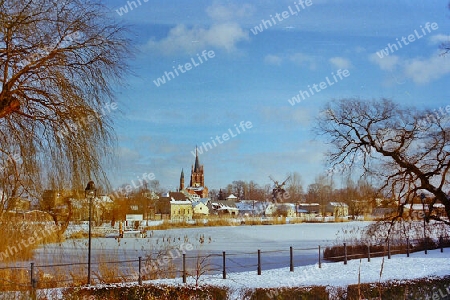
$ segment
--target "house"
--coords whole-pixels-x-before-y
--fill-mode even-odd
[[[209,207],[210,209],[210,213],[213,210],[214,214],[221,215],[225,215],[236,216],[239,214],[239,210],[236,205],[237,204],[233,201],[227,200],[217,200],[213,202],[209,202],[208,208]]]
[[[143,220],[143,214],[126,214],[125,221],[125,227],[127,230],[138,229],[141,224]]]
[[[193,214],[193,210],[191,201],[187,200],[176,200],[172,198],[170,202],[170,217],[171,221],[192,221]]]
[[[199,200],[200,201],[196,201],[192,202],[193,215],[196,216],[205,216],[209,215],[209,209],[207,205],[203,202]]]
[[[184,192],[170,192],[166,193],[162,193],[155,202],[155,220],[165,220],[172,219],[172,207],[171,202],[174,201],[187,201],[191,204],[191,202],[187,200],[189,199],[188,198]]]
[[[265,211],[265,215],[268,216],[279,216],[292,217],[296,217],[296,208],[295,204],[289,203],[270,203],[266,209]]]
[[[304,214],[313,215],[315,216],[320,214],[320,204],[318,203],[299,203],[298,206],[298,211],[300,214]]]
[[[237,201],[238,199],[235,195],[231,194],[227,197],[226,196],[226,200],[231,201]]]
[[[326,205],[325,210],[326,214],[328,214],[335,217],[347,217],[348,215],[348,206],[346,203],[340,202],[330,202]]]
[[[259,216],[264,214],[266,207],[270,204],[267,202],[263,202],[255,200],[242,200],[240,201],[235,203],[235,204],[239,211],[239,214],[245,216]]]

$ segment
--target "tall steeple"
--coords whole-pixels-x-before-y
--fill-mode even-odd
[[[200,164],[198,147],[196,145],[195,158],[195,162],[191,166],[191,172],[189,186],[184,187],[184,173],[183,169],[180,178],[180,189],[185,189],[188,193],[192,194],[196,194],[205,199],[208,195],[208,188],[205,186],[204,169],[203,165]]]
[[[200,171],[200,167],[198,155],[198,148],[196,145],[196,156],[194,168],[194,172],[198,172]]]
[[[180,177],[180,191],[184,189],[184,170],[182,169]]]
[[[203,187],[204,185],[204,176],[203,171],[204,173],[203,167],[204,166],[200,165],[198,154],[198,148],[196,145],[196,156],[194,165],[192,165],[191,172],[190,187]]]

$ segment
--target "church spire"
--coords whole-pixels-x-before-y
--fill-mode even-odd
[[[180,191],[184,189],[184,172],[183,167],[181,172],[180,179]]]
[[[200,167],[198,155],[198,148],[196,145],[196,156],[194,168],[194,172],[198,172],[200,169]]]

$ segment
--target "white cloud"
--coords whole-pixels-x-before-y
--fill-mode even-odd
[[[197,26],[189,27],[183,24],[178,25],[171,29],[166,37],[160,40],[151,39],[147,43],[145,48],[153,50],[157,50],[164,54],[169,55],[178,52],[184,52],[193,53],[211,48],[222,49],[231,52],[235,50],[238,43],[249,39],[248,31],[243,29],[234,19],[251,15],[253,8],[249,5],[234,6],[236,5],[224,6],[215,4],[206,8],[207,15],[213,20],[213,24],[208,27]]]
[[[223,49],[230,52],[235,50],[237,42],[248,40],[248,32],[244,31],[238,24],[234,23],[213,24],[210,28],[195,27],[188,28],[184,25],[178,25],[171,29],[167,37],[159,41],[150,40],[147,44],[147,48],[156,49],[165,54],[171,54],[175,52],[184,51],[191,53],[207,49],[213,47],[219,49]]]
[[[335,67],[339,69],[347,69],[351,67],[352,66],[350,61],[348,59],[341,57],[333,57],[329,59],[329,62]]]
[[[290,60],[296,64],[301,65],[299,66],[308,65],[310,70],[315,70],[316,68],[317,67],[315,58],[312,56],[301,53],[296,53],[290,56]]]
[[[267,64],[276,65],[281,65],[281,64],[283,60],[282,58],[276,55],[269,54],[264,58],[264,62]]]
[[[377,54],[373,53],[374,54],[369,55],[369,61],[379,66],[381,70],[388,71],[393,71],[399,64],[399,57],[394,55],[391,55],[380,58]]]
[[[429,58],[425,59],[418,58],[405,61],[404,68],[404,73],[406,77],[411,79],[417,84],[424,84],[434,80],[438,79],[447,74],[450,73],[450,59],[446,56],[441,56],[436,53],[436,54]]]
[[[450,35],[438,34],[430,37],[429,40],[430,44],[436,44],[449,43],[450,41]]]
[[[410,79],[417,84],[425,84],[438,79],[449,73],[450,73],[450,58],[446,56],[442,56],[439,52],[435,52],[430,58],[426,58],[401,59],[397,56],[391,55],[381,58],[376,54],[369,55],[369,60],[379,66],[381,70],[392,72],[396,70],[402,74],[401,77],[405,79]]]

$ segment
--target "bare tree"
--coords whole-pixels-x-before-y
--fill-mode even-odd
[[[315,178],[315,183],[309,184],[307,189],[306,200],[310,203],[315,202],[319,203],[320,207],[320,212],[324,217],[325,213],[325,208],[326,204],[332,200],[331,198],[333,189],[333,183],[331,178],[324,175],[320,175]]]
[[[84,190],[84,184],[91,178],[102,183],[108,183],[102,167],[110,155],[115,140],[112,124],[111,110],[115,108],[112,85],[120,83],[127,70],[126,60],[131,55],[125,28],[115,22],[106,8],[97,1],[85,0],[0,0],[0,160],[3,164],[0,174],[0,190],[10,200],[24,193],[38,197],[45,186],[52,188],[73,187]],[[18,154],[21,159],[11,161],[11,157]]]
[[[287,182],[287,187],[286,189],[289,194],[290,197],[289,202],[299,202],[302,200],[303,194],[303,188],[302,179],[301,175],[297,172],[292,172],[286,175],[289,178]]]
[[[450,136],[449,125],[429,111],[420,111],[410,108],[403,108],[390,100],[384,99],[376,100],[343,99],[329,102],[319,118],[317,128],[318,132],[328,138],[334,148],[327,154],[332,165],[345,163],[351,167],[361,167],[364,172],[372,175],[379,180],[382,189],[391,195],[392,199],[397,203],[398,211],[393,220],[402,217],[404,208],[411,204],[418,194],[425,193],[432,195],[432,200],[427,204],[429,209],[425,216],[425,220],[435,219],[450,225],[449,221],[438,216],[435,212],[437,202],[441,202],[445,207],[446,215],[450,217],[450,201],[447,194],[449,188],[447,175],[450,167]]]
[[[240,199],[246,199],[247,185],[246,181],[238,180],[232,182],[232,193],[237,197]]]

